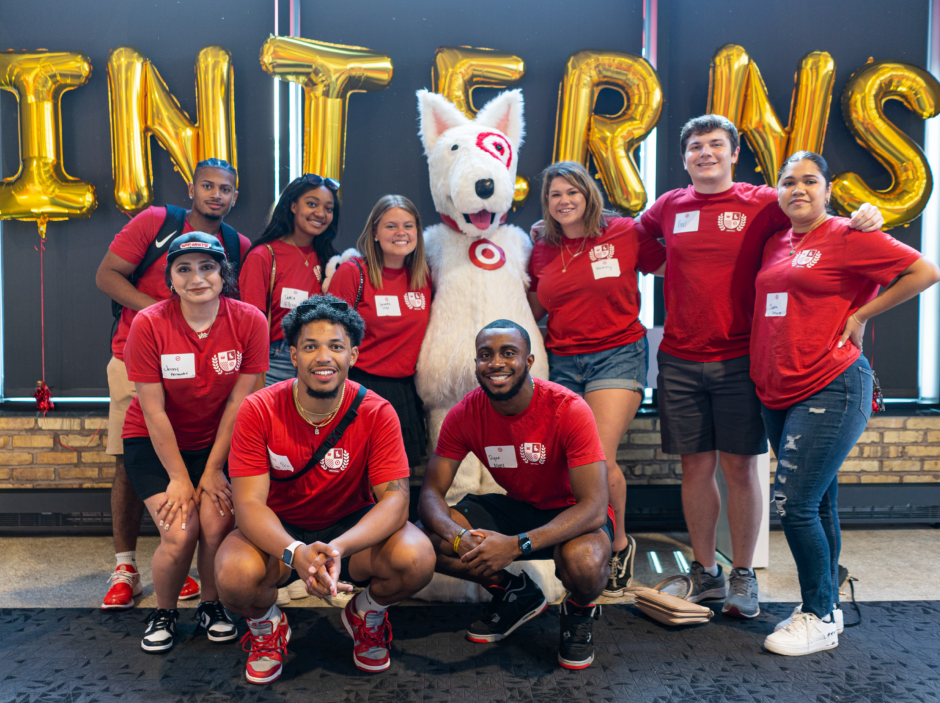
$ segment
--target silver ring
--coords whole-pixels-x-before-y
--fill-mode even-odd
[[[167,505],[168,507],[172,507],[173,503],[171,501],[167,501]]]

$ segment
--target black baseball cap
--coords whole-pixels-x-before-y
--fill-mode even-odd
[[[167,256],[168,265],[181,255],[193,253],[206,253],[220,262],[226,261],[227,257],[224,248],[217,237],[204,232],[194,231],[179,236],[170,244]]]

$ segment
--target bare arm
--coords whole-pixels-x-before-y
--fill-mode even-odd
[[[130,283],[129,279],[138,266],[126,261],[109,250],[105,255],[97,271],[95,280],[98,288],[122,306],[138,311],[155,304],[156,300],[138,290]]]
[[[407,522],[410,497],[409,477],[405,477],[371,487],[377,499],[376,505],[352,528],[330,543],[340,551],[342,555],[351,555],[380,543],[402,528]]]
[[[537,322],[541,321],[547,314],[547,310],[539,303],[537,292],[527,292],[527,297],[530,307]]]
[[[430,458],[427,466],[420,495],[418,508],[419,516],[423,524],[447,543],[452,544],[463,527],[453,520],[445,498],[447,492],[451,486],[461,462],[435,454]]]
[[[657,269],[654,271],[652,275],[657,276],[663,277],[665,273],[666,266],[666,262],[664,261],[662,265]]]

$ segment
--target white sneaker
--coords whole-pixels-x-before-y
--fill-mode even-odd
[[[794,616],[790,624],[768,636],[764,642],[764,648],[772,652],[789,656],[801,656],[838,647],[838,636],[836,623],[823,621],[813,614],[802,612]]]
[[[834,604],[832,614],[837,627],[838,634],[842,634],[844,627],[844,619],[843,612],[838,604]],[[778,631],[789,625],[797,615],[802,614],[802,604],[798,604],[789,617],[776,625],[774,632]]]
[[[291,598],[289,593],[287,587],[277,588],[277,594],[276,605],[280,608],[289,605],[291,601]]]
[[[307,592],[306,587],[303,581],[299,580],[287,584],[289,585],[285,586],[291,600],[295,600],[307,598],[309,595]]]

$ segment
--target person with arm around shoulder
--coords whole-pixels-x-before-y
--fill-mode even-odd
[[[173,297],[142,310],[134,319],[124,352],[129,376],[139,392],[128,409],[123,431],[126,470],[131,484],[160,531],[160,543],[154,555],[152,569],[158,608],[149,617],[140,648],[149,653],[167,652],[175,645],[178,597],[198,543],[197,565],[202,587],[202,599],[195,617],[213,643],[235,640],[237,630],[218,599],[213,563],[219,546],[234,524],[235,516],[227,474],[227,462],[236,413],[267,364],[264,318],[254,307],[228,297],[235,289],[235,279],[221,243],[212,234],[193,232],[177,238],[169,247],[165,277]]]
[[[607,462],[610,499],[617,519],[609,581],[602,595],[618,598],[631,583],[636,544],[634,539],[626,534],[624,521],[627,487],[623,472],[616,460],[617,448],[643,400],[647,380],[648,354],[646,330],[639,320],[640,298],[637,273],[663,275],[666,252],[661,243],[635,228],[633,219],[604,210],[601,190],[579,162],[560,162],[549,166],[542,174],[542,222],[533,227],[534,245],[529,265],[530,285],[528,298],[537,321],[548,314],[546,343],[549,359],[550,379],[583,396],[594,415]]]
[[[328,264],[324,290],[347,301],[364,318],[366,329],[359,355],[348,376],[389,401],[400,419],[409,466],[422,465],[427,442],[423,409],[415,389],[414,374],[419,352],[429,321],[432,292],[429,268],[426,259],[420,214],[412,202],[401,195],[385,195],[375,204],[356,246]]]
[[[868,320],[908,300],[940,281],[940,270],[917,251],[881,231],[864,232],[853,229],[848,218],[834,217],[827,210],[833,179],[823,156],[805,151],[792,154],[781,167],[777,189],[779,204],[792,225],[768,239],[756,281],[756,300],[750,345],[751,373],[761,402],[763,419],[777,462],[773,499],[797,567],[803,603],[765,639],[764,648],[776,653],[797,656],[835,648],[842,625],[838,588],[838,564],[841,545],[837,501],[839,467],[866,427],[873,405],[873,372],[862,352],[863,333]]]
[[[333,245],[339,226],[340,204],[336,196],[340,183],[334,179],[306,173],[291,182],[283,191],[272,209],[268,223],[263,232],[253,243],[245,260],[239,280],[241,299],[253,305],[267,315],[269,324],[270,368],[263,381],[267,386],[295,376],[296,372],[291,362],[290,347],[282,332],[282,322],[287,313],[312,295],[319,293],[325,264],[336,252]]]
[[[238,199],[236,170],[223,159],[211,158],[197,163],[189,189],[192,205],[190,210],[170,205],[150,207],[133,217],[115,237],[96,272],[96,285],[112,299],[112,309],[116,318],[111,344],[112,356],[107,368],[110,401],[106,452],[115,456],[115,472],[110,498],[116,567],[109,580],[109,588],[102,602],[102,609],[126,609],[134,607],[136,598],[142,591],[136,564],[136,544],[144,505],[137,496],[128,480],[124,464],[124,451],[121,436],[127,410],[136,393],[135,383],[128,379],[124,351],[131,325],[137,312],[171,296],[165,282],[166,254],[174,238],[193,231],[203,231],[215,236],[221,241],[237,278],[239,265],[244,260],[251,242],[223,222]],[[181,600],[200,596],[200,585],[187,575],[180,594]]]

